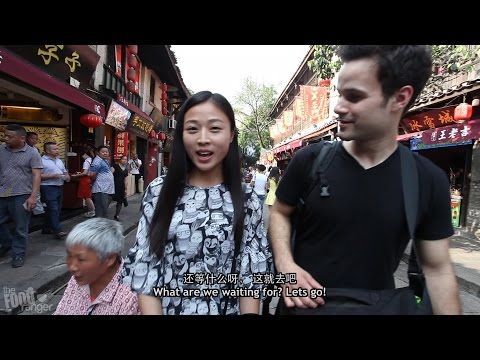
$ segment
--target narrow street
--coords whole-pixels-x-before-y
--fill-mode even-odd
[[[460,295],[463,308],[463,313],[466,315],[480,315],[480,299],[477,297],[465,291],[460,291]],[[63,294],[66,284],[65,284],[50,293],[46,294],[45,300],[42,303],[42,308],[48,310],[40,313],[43,315],[48,315],[53,314]],[[396,286],[399,287],[407,286],[407,264],[402,261],[395,275]],[[125,247],[123,255],[124,257],[129,248],[135,242],[136,228],[125,236]],[[18,314],[20,315],[38,315],[38,309],[31,309],[28,311],[24,311]],[[270,308],[270,313],[274,314],[278,299],[273,299]]]

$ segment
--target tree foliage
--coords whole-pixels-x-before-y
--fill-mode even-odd
[[[244,149],[250,147],[254,149],[258,158],[261,149],[270,147],[271,141],[269,131],[269,126],[273,123],[269,115],[276,99],[276,92],[273,86],[255,83],[252,79],[248,78],[243,80],[242,90],[238,93],[234,100],[234,105],[237,123],[239,123],[239,144]]]
[[[336,55],[336,51],[339,45],[314,45],[313,59],[306,63],[318,79],[332,79],[337,71],[340,69],[341,63],[340,58]]]
[[[423,92],[425,94],[437,91],[442,89],[442,84],[453,75],[459,75],[468,73],[473,70],[473,65],[480,55],[478,46],[464,45],[432,45],[432,60],[433,64],[432,75],[427,83]]]
[[[480,57],[480,51],[478,46],[466,45],[431,45],[433,66],[432,71],[432,75],[426,85],[422,93],[425,94],[440,90],[445,80],[453,75],[458,74],[458,75],[470,72],[473,68],[473,63]],[[331,79],[339,69],[341,65],[340,59],[335,54],[338,45],[314,45],[313,59],[308,62],[309,67],[319,79]]]

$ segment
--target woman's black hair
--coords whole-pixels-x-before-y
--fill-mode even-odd
[[[185,113],[194,106],[210,101],[223,111],[230,121],[231,129],[234,134],[233,140],[230,144],[229,151],[224,159],[222,168],[224,185],[231,194],[234,210],[233,226],[235,246],[239,247],[243,234],[243,215],[244,199],[241,183],[241,176],[239,162],[239,155],[238,138],[236,129],[234,112],[232,106],[224,96],[208,91],[201,91],[188,98],[178,111],[176,118],[177,124],[173,141],[171,162],[160,193],[149,230],[150,250],[160,258],[164,253],[164,249],[168,236],[168,232],[178,199],[182,196],[187,182],[187,176],[194,166],[187,155],[183,141],[184,121]]]
[[[277,185],[280,179],[280,171],[278,167],[272,167],[269,174],[269,178],[273,178],[275,181]]]

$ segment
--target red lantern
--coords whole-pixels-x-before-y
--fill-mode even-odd
[[[165,141],[166,139],[166,134],[163,132],[159,132],[157,136],[157,139],[161,141]]]
[[[164,91],[162,91],[162,95],[160,96],[162,96],[162,100],[167,100],[168,97],[166,92]]]
[[[136,79],[136,75],[135,70],[134,68],[130,68],[129,70],[128,68],[127,75],[127,79],[131,81],[135,81]]]
[[[454,120],[460,123],[470,119],[472,115],[472,107],[470,104],[466,103],[461,103],[455,108],[454,113]]]
[[[93,128],[97,128],[103,124],[102,117],[98,115],[94,114],[84,114],[80,116],[80,123],[89,128],[88,131],[89,133],[93,133]]]
[[[318,84],[319,86],[328,87],[330,86],[331,80],[329,79],[320,79],[318,82]]]
[[[128,56],[128,60],[127,62],[129,66],[136,69],[138,65],[138,62],[136,56],[137,55],[131,54]]]
[[[162,107],[162,113],[165,117],[166,116],[168,115],[168,111],[166,107]]]
[[[149,134],[149,138],[156,138],[156,132],[152,129]]]
[[[138,53],[138,45],[128,45],[128,48],[131,54],[137,55]]]
[[[127,91],[133,93],[135,90],[135,82],[130,80],[130,81],[127,82],[126,87]]]
[[[168,85],[166,84],[162,84],[161,86],[161,90],[165,92],[168,90]]]
[[[166,100],[162,100],[162,107],[165,107],[166,109],[167,105],[167,101]]]

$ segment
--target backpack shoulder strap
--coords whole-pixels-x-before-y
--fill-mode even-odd
[[[410,238],[412,243],[409,260],[408,270],[409,277],[411,281],[412,276],[423,274],[422,268],[417,256],[418,250],[416,245],[415,232],[418,208],[419,182],[418,172],[415,160],[415,156],[419,156],[403,145],[399,145],[400,151],[401,172],[403,197],[404,203],[404,209]]]
[[[330,165],[341,141],[322,141],[320,150],[313,161],[310,173],[305,186],[305,191],[300,198],[295,211],[292,221],[292,226],[291,247],[293,252],[295,244],[296,230],[305,207],[305,202],[315,187],[319,179],[322,185],[321,196],[329,196],[328,189],[329,186],[325,174],[326,171]]]
[[[320,180],[321,188],[321,197],[328,197],[329,195],[328,189],[329,187],[327,179],[325,174],[327,169],[328,169],[341,142],[342,141],[324,141],[320,150],[318,154],[315,158],[307,181],[308,186],[306,187],[306,191],[300,199],[300,202],[303,204],[310,194],[315,186]]]

